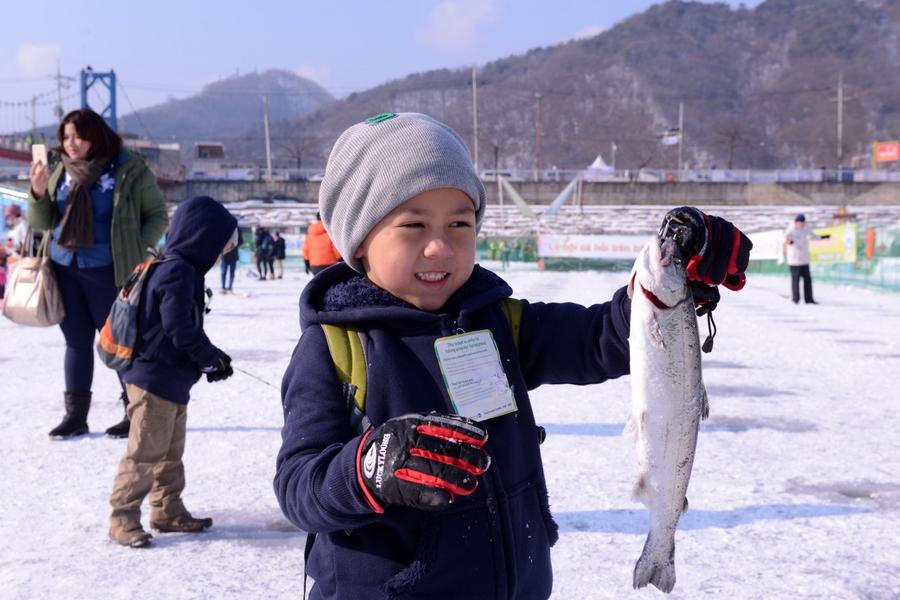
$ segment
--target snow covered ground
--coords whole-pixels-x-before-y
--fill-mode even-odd
[[[742,293],[728,293],[715,314],[719,328],[713,353],[703,358],[712,414],[702,428],[689,494],[691,509],[682,519],[676,538],[677,583],[671,598],[900,598],[900,403],[900,297],[816,283],[819,306],[792,305],[785,278],[754,277]],[[90,420],[93,434],[71,442],[49,442],[46,433],[62,417],[62,336],[58,329],[22,329],[0,318],[0,515],[0,598],[300,598],[302,586],[304,535],[294,530],[281,515],[271,487],[282,419],[278,390],[241,372],[225,383],[195,386],[188,421],[186,505],[197,514],[215,518],[215,527],[204,535],[157,535],[154,548],[139,551],[118,547],[107,539],[109,491],[125,441],[104,439],[102,430],[122,417],[115,376],[98,363]],[[562,532],[553,551],[556,599],[663,597],[656,589],[631,590],[631,576],[647,531],[647,511],[630,499],[636,462],[632,441],[621,433],[630,402],[628,377],[593,387],[547,386],[532,393],[536,414],[549,433],[543,449],[552,509]],[[236,366],[277,387],[298,335],[297,298],[308,277],[291,271],[283,281],[259,282],[240,276],[235,289],[248,296],[215,297],[207,329],[212,339],[231,354]],[[504,275],[520,298],[588,303],[607,300],[626,279],[625,273],[544,273],[516,265]],[[217,289],[216,270],[208,281]]]

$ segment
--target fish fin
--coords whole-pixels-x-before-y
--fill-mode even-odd
[[[639,474],[638,479],[635,484],[632,493],[632,499],[635,501],[639,501],[644,504],[648,508],[650,508],[650,493],[643,474]]]
[[[647,319],[647,328],[650,341],[657,347],[663,349],[665,348],[665,342],[655,315],[650,313]]]
[[[706,419],[709,415],[709,404],[707,392],[702,382],[701,382],[699,386],[698,396],[697,401],[700,408],[700,413],[701,419]]]
[[[633,587],[636,589],[644,587],[650,582],[660,590],[666,593],[670,593],[674,587],[676,579],[674,561],[674,541],[666,559],[660,561],[655,554],[651,539],[652,531],[648,536],[642,553],[634,568],[633,577]]]

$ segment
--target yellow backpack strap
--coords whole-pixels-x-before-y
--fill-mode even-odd
[[[362,433],[372,425],[365,413],[365,401],[367,385],[367,361],[365,355],[363,340],[359,331],[343,325],[323,324],[322,327],[325,333],[330,354],[339,378],[343,386],[345,394],[351,413],[351,425],[358,433]]]
[[[518,353],[519,348],[519,344],[523,304],[521,300],[510,298],[505,298],[501,303],[501,307],[505,315],[510,326],[515,347]]]

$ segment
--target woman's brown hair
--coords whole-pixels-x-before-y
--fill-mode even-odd
[[[106,122],[100,115],[88,108],[74,110],[65,115],[57,129],[57,137],[59,145],[55,150],[60,153],[65,154],[63,146],[64,130],[67,124],[72,123],[80,138],[90,142],[90,148],[85,160],[92,160],[100,158],[112,161],[122,150],[122,139]]]

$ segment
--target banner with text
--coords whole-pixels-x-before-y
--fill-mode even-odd
[[[544,258],[579,258],[620,260],[635,259],[650,237],[649,235],[571,235],[539,234],[538,239],[538,255]]]
[[[784,230],[776,230],[778,229],[750,233],[747,234],[753,245],[750,254],[750,260],[775,260],[782,261],[784,258],[784,243],[785,239]]]
[[[814,229],[815,234],[821,235],[831,235],[828,239],[810,241],[810,258],[812,264],[826,264],[849,263],[855,262],[857,257],[857,227],[855,222],[841,225]]]

